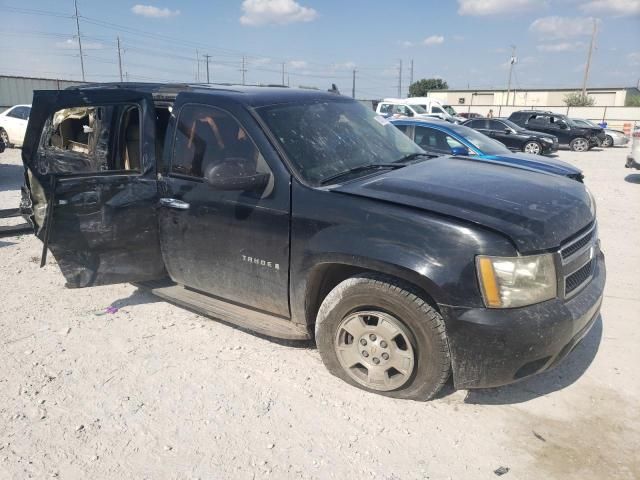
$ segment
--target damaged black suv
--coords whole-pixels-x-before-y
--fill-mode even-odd
[[[555,366],[586,334],[598,316],[605,282],[605,266],[598,239],[594,201],[583,184],[555,175],[475,160],[428,155],[386,120],[354,100],[330,93],[280,88],[190,86],[149,84],[117,84],[35,92],[23,153],[26,182],[23,206],[39,237],[55,257],[69,287],[77,288],[131,281],[172,302],[258,333],[285,339],[315,339],[323,361],[331,373],[360,388],[398,398],[428,399],[437,393],[450,375],[457,388],[490,387],[512,382]]]

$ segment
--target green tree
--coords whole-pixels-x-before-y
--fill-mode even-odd
[[[632,107],[640,107],[640,95],[627,95],[625,103],[625,106]]]
[[[587,107],[595,105],[595,99],[581,92],[573,92],[565,95],[564,100],[565,104],[570,107]]]
[[[409,97],[418,97],[427,96],[430,91],[437,90],[444,90],[448,89],[448,85],[446,81],[440,78],[429,78],[419,80],[413,83],[409,87]]]

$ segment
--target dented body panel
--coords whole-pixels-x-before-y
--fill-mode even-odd
[[[528,307],[494,310],[485,308],[475,268],[476,255],[513,256],[539,252],[558,253],[563,244],[595,224],[594,208],[584,185],[569,179],[531,170],[442,157],[426,160],[395,170],[371,172],[344,182],[319,187],[306,182],[260,115],[260,108],[281,103],[351,101],[328,93],[277,88],[218,88],[132,84],[77,88],[61,92],[36,92],[23,155],[27,188],[27,209],[38,236],[46,241],[71,287],[169,278],[184,298],[197,292],[210,298],[197,310],[225,311],[225,321],[244,312],[261,325],[255,330],[265,333],[272,318],[274,335],[289,338],[290,332],[279,334],[287,323],[311,337],[319,303],[332,287],[352,274],[374,271],[391,275],[419,289],[443,316],[449,338],[455,384],[462,388],[494,386],[514,381],[554,365],[586,334],[597,316],[604,286],[604,259],[598,247],[592,281],[570,299],[561,297]],[[249,191],[215,189],[203,178],[177,174],[171,169],[181,110],[190,104],[220,112],[237,122],[262,155],[270,175],[268,184]],[[51,114],[63,107],[115,105],[114,116],[133,104],[140,112],[140,163],[138,171],[85,172],[67,152],[54,157],[41,148]],[[558,285],[566,272],[558,269]]]

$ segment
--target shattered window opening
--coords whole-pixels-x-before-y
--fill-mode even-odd
[[[41,138],[38,160],[38,169],[41,174],[66,174],[93,173],[111,171],[122,171],[141,172],[140,112],[137,105],[106,105],[104,106],[86,106],[65,108],[57,111],[46,121]]]

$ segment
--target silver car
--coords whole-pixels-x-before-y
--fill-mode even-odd
[[[622,131],[606,128],[604,127],[605,139],[600,146],[603,147],[620,146],[624,146],[628,144],[631,138]],[[601,126],[590,120],[584,119],[571,119],[577,126],[584,127],[592,127],[601,128]]]

